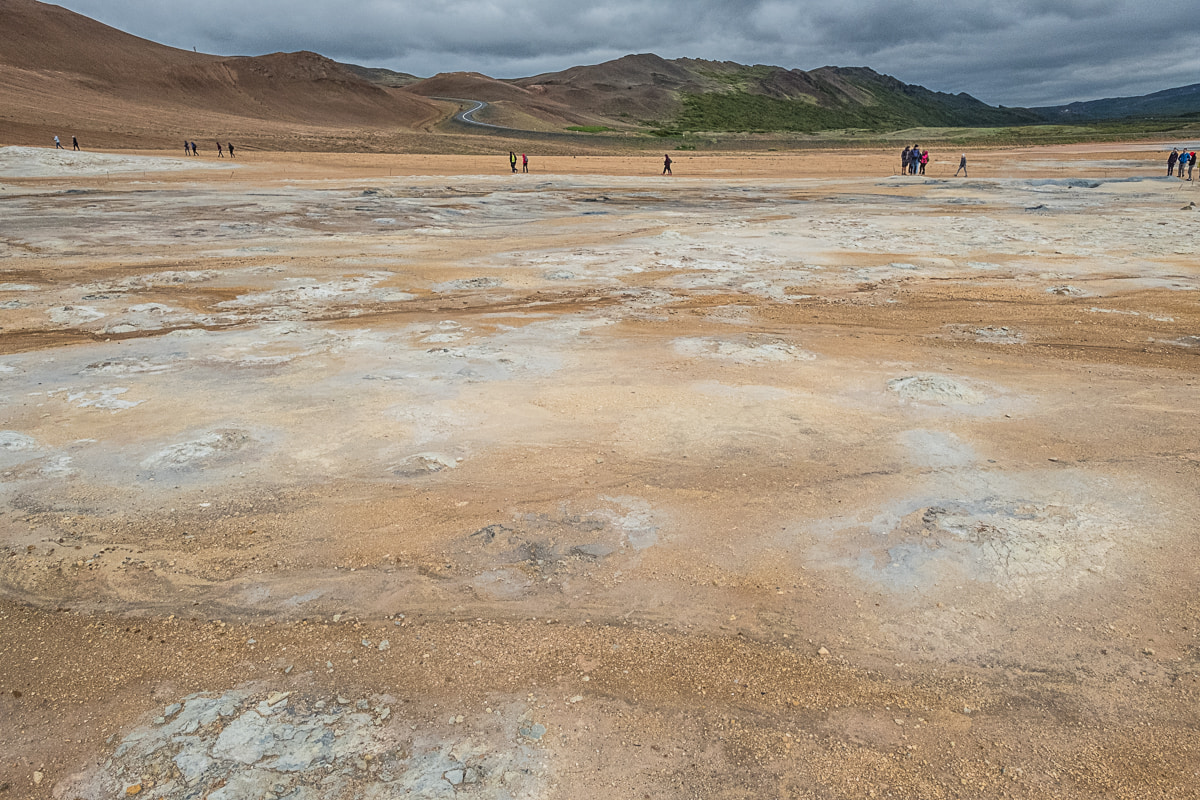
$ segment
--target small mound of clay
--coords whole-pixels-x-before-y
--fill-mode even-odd
[[[49,308],[47,314],[53,323],[61,325],[82,325],[103,318],[105,314],[90,306],[68,306]]]
[[[781,340],[758,341],[751,337],[742,340],[706,338],[678,338],[674,343],[675,350],[682,355],[690,357],[701,357],[717,359],[745,365],[763,364],[816,359],[815,354]]]
[[[976,336],[976,341],[983,343],[1006,344],[1017,344],[1022,343],[1024,337],[1021,333],[1006,326],[994,327],[993,325],[973,331]]]
[[[888,389],[894,392],[906,401],[942,405],[954,405],[958,404],[975,405],[984,402],[985,397],[978,392],[951,378],[937,375],[921,375],[896,378],[888,381]]]
[[[193,440],[170,446],[142,461],[142,467],[148,469],[161,468],[183,470],[194,469],[209,465],[227,455],[241,450],[254,440],[243,431],[228,429],[211,432]]]
[[[393,474],[400,477],[417,477],[455,468],[458,464],[455,458],[439,453],[428,452],[415,454],[406,458],[390,469]]]

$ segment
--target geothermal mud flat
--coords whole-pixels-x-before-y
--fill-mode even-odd
[[[1200,768],[1197,560],[1200,317],[1193,193],[1140,154],[1052,151],[978,157],[980,179],[821,176],[832,156],[772,156],[771,178],[738,179],[734,158],[687,158],[674,179],[618,174],[620,160],[544,160],[557,175],[476,175],[446,158],[443,175],[386,176],[404,165],[326,166],[301,176],[282,156],[241,164],[1,148],[0,162],[0,797],[316,798],[853,797],[1196,797]]]

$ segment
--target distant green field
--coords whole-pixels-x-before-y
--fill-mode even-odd
[[[607,126],[595,125],[589,125],[587,126],[571,126],[566,128],[566,130],[574,132],[593,133],[599,133],[613,130]]]
[[[744,147],[754,149],[778,147],[785,149],[821,147],[898,147],[915,142],[969,147],[1024,146],[1086,142],[1108,142],[1142,140],[1177,140],[1200,139],[1200,114],[1170,117],[1082,123],[1077,125],[1047,124],[987,126],[894,124],[890,126],[863,125],[861,117],[841,126],[837,110],[825,118],[827,125],[807,125],[802,129],[794,120],[787,120],[791,110],[778,108],[773,101],[763,104],[763,114],[755,115],[725,129],[715,127],[707,129],[680,124],[680,118],[672,119],[665,127],[661,121],[657,127],[647,126],[642,135],[681,141],[699,150],[720,150]],[[775,129],[770,128],[778,112],[783,112],[789,125]]]
[[[956,107],[943,100],[886,91],[871,90],[871,102],[862,105],[839,102],[819,103],[812,99],[784,99],[733,89],[729,91],[682,95],[680,111],[673,118],[652,123],[648,132],[660,137],[730,135],[805,135],[838,141],[855,140],[905,140],[913,137],[984,144],[1068,142],[1093,139],[1104,140],[1189,135],[1200,133],[1200,114],[1080,122],[1072,125],[1036,122],[1025,110],[968,106]],[[747,76],[740,75],[724,77],[732,85]]]

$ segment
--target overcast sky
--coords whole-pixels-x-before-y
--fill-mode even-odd
[[[573,0],[346,0],[59,0],[58,4],[128,32],[169,45],[223,55],[257,55],[279,51],[311,50],[339,61],[392,69],[426,77],[442,71],[478,71],[497,78],[516,78],[606,61],[626,54],[652,52],[666,58],[689,57],[808,69],[827,65],[864,66],[934,90],[969,93],[992,105],[1043,105],[1145,93],[1200,82],[1200,17],[1194,0],[888,0],[598,0],[590,3]]]

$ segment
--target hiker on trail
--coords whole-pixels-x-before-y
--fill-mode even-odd
[[[224,151],[221,144],[218,140],[216,143],[219,158],[224,158]]]
[[[1189,153],[1185,151],[1179,155],[1178,164],[1178,171],[1177,175],[1180,179],[1184,177],[1184,172],[1189,160]]]
[[[901,155],[902,161],[902,174],[907,174],[910,163],[910,148],[907,144],[903,150]]]
[[[930,156],[929,155],[929,151],[925,149],[922,153],[920,157],[919,172],[920,175],[924,175],[926,171],[926,165],[928,164]]]
[[[1188,167],[1187,172],[1188,170],[1187,180],[1191,182],[1193,170],[1196,162],[1196,153],[1193,151],[1189,153]]]
[[[198,151],[196,143],[192,140],[191,145],[192,155],[194,156],[198,156]]]
[[[672,175],[672,168],[671,170],[672,161],[669,154],[664,154],[664,165],[662,173],[664,175]]]
[[[56,134],[54,138],[55,149],[64,149],[61,144],[58,136]]]
[[[73,151],[79,151],[80,149],[78,142],[77,137],[73,135],[72,137]]]
[[[918,169],[921,153],[919,145],[914,144],[910,150],[908,174],[916,174]]]
[[[234,158],[234,146],[232,142],[231,141],[227,146],[230,159]]]
[[[186,140],[185,141],[185,156],[190,156],[191,154],[190,148],[190,144],[191,143]]]
[[[527,155],[523,153],[521,156],[522,164],[522,173],[528,173],[528,159]]]
[[[510,151],[510,166],[513,173],[517,173],[517,158],[514,152]]]
[[[1172,150],[1168,158],[1168,165],[1167,176],[1174,176],[1174,169],[1180,155],[1177,148]]]
[[[964,152],[961,157],[960,162],[958,169],[955,174],[956,178],[960,170],[963,174],[965,178],[970,176],[967,174],[967,158]]]

